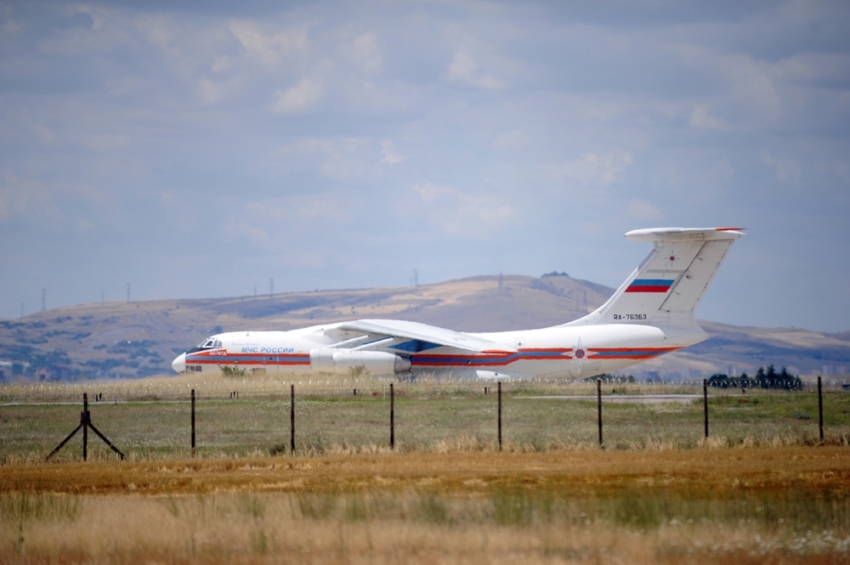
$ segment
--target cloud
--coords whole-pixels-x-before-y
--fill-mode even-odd
[[[320,176],[340,181],[348,181],[366,176],[376,167],[377,149],[371,139],[364,137],[340,137],[326,138],[310,137],[295,141],[279,148],[268,163],[268,169],[282,172],[307,171],[320,174]]]
[[[433,183],[420,183],[412,187],[431,223],[445,235],[454,237],[481,238],[514,222],[516,213],[509,205],[499,202],[499,198],[494,194],[473,195],[462,192],[450,187]]]
[[[733,121],[741,126],[754,127],[763,122],[774,122],[782,117],[786,104],[783,94],[783,82],[779,77],[786,74],[785,70],[778,70],[775,64],[746,53],[727,54],[720,46],[708,45],[684,44],[673,48],[685,65],[701,74],[702,78],[724,94],[713,99],[713,115],[709,118],[705,103],[696,106],[690,124],[715,130],[720,123]]]
[[[450,81],[457,82],[487,90],[501,90],[505,85],[500,81],[490,76],[479,72],[476,62],[470,55],[462,52],[456,52],[447,70],[447,76]]]
[[[493,148],[499,150],[514,150],[519,149],[527,145],[529,141],[529,136],[524,130],[515,130],[500,134],[492,143]]]
[[[257,60],[265,66],[271,67],[277,64],[281,56],[291,52],[304,50],[308,44],[306,28],[293,31],[284,31],[268,36],[262,32],[259,25],[253,22],[245,20],[231,20],[228,29],[239,42],[248,55]]]
[[[662,219],[664,215],[660,210],[645,200],[637,200],[628,204],[627,213],[629,218],[632,219],[642,221],[657,221]]]
[[[138,30],[134,26],[132,21],[127,19],[120,11],[107,9],[78,6],[77,9],[72,8],[67,11],[67,17],[71,17],[77,14],[87,14],[93,22],[90,26],[70,26],[45,36],[38,44],[40,53],[51,55],[57,55],[63,58],[108,54],[120,47],[133,49]]]
[[[381,71],[382,63],[382,57],[379,48],[376,34],[372,33],[365,33],[355,38],[349,52],[351,58],[360,69],[369,74],[375,74]]]
[[[385,139],[381,141],[382,157],[381,162],[389,164],[396,164],[402,162],[406,157],[399,154],[395,145],[390,139]]]
[[[246,216],[276,223],[283,221],[287,223],[309,224],[320,230],[324,230],[324,226],[315,221],[332,222],[339,225],[351,220],[353,207],[345,199],[344,195],[325,192],[314,194],[297,194],[277,199],[250,202],[245,204],[244,209]]]
[[[266,228],[258,225],[254,222],[247,222],[240,220],[231,220],[225,226],[224,232],[227,237],[233,239],[245,239],[254,244],[268,244],[274,241],[269,234]]]
[[[565,177],[575,180],[584,185],[592,185],[607,186],[623,179],[626,169],[635,163],[632,153],[618,150],[610,153],[582,153],[580,157],[556,167],[556,175],[561,178]]]
[[[92,22],[91,28],[95,30],[100,30],[109,16],[109,12],[103,8],[86,4],[71,4],[68,9],[70,15],[85,14],[91,18]]]
[[[201,79],[198,84],[198,88],[201,99],[208,104],[214,105],[224,100],[229,90],[227,83],[220,83],[207,79]]]
[[[850,74],[850,58],[844,53],[801,53],[778,61],[772,68],[772,73],[775,78],[786,81],[791,81],[819,86],[836,87],[840,88],[846,84],[847,78]]]
[[[277,198],[255,199],[241,203],[238,214],[232,214],[224,229],[224,236],[231,240],[244,240],[278,251],[299,247],[309,248],[310,246],[293,246],[292,241],[306,237],[326,239],[328,226],[332,226],[336,229],[342,229],[353,219],[357,205],[344,195],[322,192],[315,194],[295,194]]]
[[[277,98],[272,107],[272,111],[277,114],[281,114],[285,115],[301,113],[311,108],[317,104],[322,94],[322,84],[320,80],[304,78],[295,86],[285,91],[277,90]]]
[[[21,179],[7,172],[3,174],[2,184],[0,188],[0,220],[8,220],[14,218],[26,218],[30,219],[57,216],[59,211],[51,197],[50,191],[40,183],[29,179]]]
[[[850,186],[850,162],[841,159],[836,161],[829,166],[825,167],[825,170],[833,173],[841,179],[845,185]]]
[[[37,226],[40,231],[45,228],[62,229],[66,224],[77,227],[77,231],[92,231],[94,224],[90,218],[97,217],[105,212],[109,199],[95,186],[87,184],[58,183],[48,184],[32,178],[21,178],[7,171],[0,177],[0,223],[13,223]]]
[[[703,105],[699,105],[694,108],[689,121],[690,125],[702,129],[709,129],[714,130],[725,129],[726,125],[720,120],[709,115],[708,111]]]
[[[662,156],[656,156],[652,169],[653,173],[647,181],[652,190],[639,191],[652,194],[651,202],[657,202],[656,198],[664,196],[665,210],[672,215],[675,208],[686,211],[690,209],[700,213],[735,195],[741,197],[741,192],[736,189],[736,184],[739,180],[736,174],[736,169],[728,157],[719,157],[703,150],[690,147],[683,147],[668,151]],[[735,209],[741,209],[738,205],[726,206]],[[671,207],[670,202],[676,202],[675,206]]]
[[[3,9],[3,22],[0,26],[0,33],[11,35],[17,34],[22,28],[21,24],[15,20],[12,14],[13,10],[11,5],[6,5]]]
[[[776,157],[772,153],[765,149],[760,149],[759,155],[764,163],[771,166],[775,169],[775,179],[783,183],[795,183],[799,181],[801,176],[801,169],[799,164],[796,159],[790,156],[780,156]]]

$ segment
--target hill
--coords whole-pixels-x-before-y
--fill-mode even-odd
[[[7,380],[73,380],[93,378],[128,378],[170,373],[171,359],[211,334],[226,331],[273,329],[284,330],[357,318],[397,318],[427,323],[463,331],[494,331],[544,327],[571,321],[598,307],[614,292],[612,288],[556,274],[536,278],[527,276],[482,276],[414,287],[337,290],[277,294],[272,296],[86,304],[47,311],[16,320],[0,320],[0,378]],[[850,364],[850,333],[828,334],[796,329],[776,329],[734,326],[704,321],[703,326],[713,337],[687,350],[635,366],[631,372],[645,378],[697,378],[733,368],[735,372],[755,370],[762,365],[788,366],[794,373],[815,374],[827,369],[843,373]]]

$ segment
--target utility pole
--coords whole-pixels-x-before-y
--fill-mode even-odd
[[[269,298],[272,298],[274,293],[274,280],[272,276],[269,280]]]
[[[41,308],[42,312],[46,311],[46,289],[42,289],[42,291]]]
[[[127,282],[126,289],[127,301],[128,303],[131,302],[131,284]]]
[[[21,313],[20,317],[23,318],[24,316],[24,310],[25,304],[23,301],[21,304]]]
[[[418,269],[414,268],[413,275],[413,284],[414,288],[417,288],[418,286]]]

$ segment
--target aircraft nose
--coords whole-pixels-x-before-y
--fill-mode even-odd
[[[177,373],[181,373],[185,372],[186,368],[186,354],[184,353],[175,358],[172,363],[172,367]]]

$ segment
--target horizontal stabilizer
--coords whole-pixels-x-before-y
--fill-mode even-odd
[[[626,233],[625,236],[630,239],[640,241],[662,241],[667,240],[672,241],[676,240],[680,241],[695,240],[703,241],[724,240],[729,240],[738,238],[744,236],[743,228],[731,227],[723,227],[719,228],[655,228],[633,230]]]

